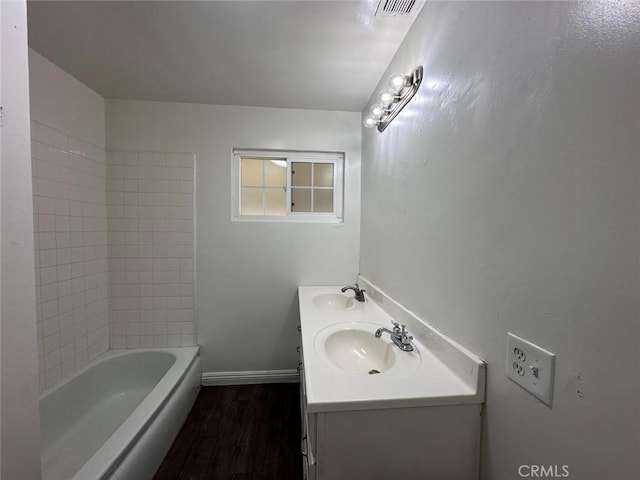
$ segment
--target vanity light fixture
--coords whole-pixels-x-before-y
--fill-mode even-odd
[[[417,92],[422,81],[423,75],[423,67],[419,66],[412,71],[410,75],[394,74],[390,79],[389,84],[389,88],[381,91],[379,95],[379,103],[374,104],[371,108],[369,114],[364,118],[363,123],[366,128],[371,128],[377,126],[378,132],[383,132],[390,123],[394,119]]]

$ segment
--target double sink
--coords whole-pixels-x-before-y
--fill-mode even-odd
[[[301,340],[304,366],[303,371],[309,411],[330,411],[438,405],[481,402],[484,394],[484,363],[386,297],[369,285],[368,291],[374,292],[376,302],[367,294],[364,302],[356,301],[352,292],[341,293],[340,287],[299,287],[299,296],[301,323]],[[392,342],[388,332],[376,337],[376,331],[381,328],[392,330],[396,321],[407,325],[408,333],[413,336],[413,351],[403,351]]]
[[[299,287],[301,347],[301,395],[303,472],[305,480],[330,480],[348,478],[383,480],[391,478],[426,478],[472,480],[479,477],[481,412],[484,393],[485,366],[482,361],[414,315],[360,276],[359,282],[368,292],[361,303],[352,297],[361,290],[341,292],[341,287]],[[408,332],[406,338],[400,326],[394,331],[394,322],[405,325]]]

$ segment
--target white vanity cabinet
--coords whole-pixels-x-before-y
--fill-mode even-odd
[[[299,287],[301,317],[300,370],[300,390],[302,429],[301,451],[303,456],[304,479],[313,480],[393,480],[397,479],[478,480],[482,405],[484,394],[485,366],[483,362],[425,324],[409,322],[402,312],[391,311],[393,318],[369,297],[364,304],[350,304],[342,309],[326,309],[312,301],[320,295],[337,294],[339,287]],[[378,374],[357,374],[332,364],[332,357],[322,350],[328,333],[341,328],[369,328],[372,324],[388,327],[393,319],[401,321],[413,335],[418,362],[412,371],[404,366],[415,363],[403,363],[405,352],[394,350],[395,364]],[[365,348],[355,354],[367,356]],[[374,291],[375,287],[368,285],[367,292]]]
[[[301,392],[303,419],[302,447],[304,478],[311,480],[330,480],[353,479],[379,480],[410,479],[469,480],[478,478],[481,404],[343,411],[333,412],[309,412],[305,407],[304,381],[301,381]]]

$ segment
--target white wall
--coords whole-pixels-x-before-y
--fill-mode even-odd
[[[40,478],[40,456],[38,422],[38,402],[35,292],[34,277],[30,150],[29,139],[29,102],[26,1],[0,2],[0,104],[3,108],[0,153],[1,180],[0,185],[0,263],[1,267],[0,286],[0,388],[2,393],[0,407],[0,477],[7,479],[23,479],[36,480]]]
[[[194,152],[196,156],[196,314],[198,325],[198,341],[202,346],[204,372],[253,371],[292,369],[297,365],[296,351],[298,314],[296,286],[306,284],[346,284],[354,281],[357,273],[360,199],[360,115],[355,113],[149,102],[108,100],[106,104],[107,146],[116,149]],[[231,222],[231,157],[233,147],[342,151],[346,152],[345,221],[343,225],[289,224]]]
[[[31,119],[65,132],[87,143],[104,148],[105,144],[105,125],[104,98],[33,50],[29,48],[29,71],[31,114]]]
[[[108,250],[107,245],[106,161],[103,98],[32,50],[29,54],[34,215],[38,352],[40,391],[50,388],[82,367],[109,348]]]
[[[513,480],[522,464],[569,465],[570,478],[624,480],[639,478],[639,272],[640,194],[639,190],[640,86],[640,5],[636,2],[427,2],[385,75],[423,65],[426,78],[417,96],[382,135],[373,129],[363,132],[361,274],[413,311],[488,361],[488,379],[482,450],[482,479]],[[551,410],[504,377],[507,334],[510,330],[556,353],[555,401]]]

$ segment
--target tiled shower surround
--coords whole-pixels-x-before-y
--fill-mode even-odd
[[[110,151],[108,155],[108,218],[111,315],[110,346],[114,348],[185,346],[195,345],[194,290],[194,155],[185,153]]]
[[[97,147],[33,120],[31,129],[33,184],[38,350],[40,391],[48,388],[85,365],[89,361],[109,348],[108,278],[106,203],[106,154],[104,148]]]
[[[194,296],[194,158],[193,154],[145,152],[110,152],[34,120],[31,124],[38,350],[40,391],[50,388],[110,348],[185,346],[195,345]]]

